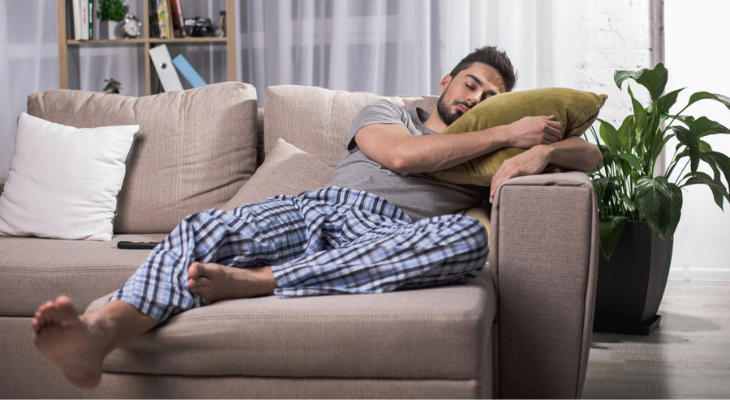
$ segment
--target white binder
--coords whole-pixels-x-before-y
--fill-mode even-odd
[[[175,91],[183,89],[180,79],[172,63],[171,57],[166,45],[162,44],[149,50],[150,57],[159,77],[160,81],[165,92]]]

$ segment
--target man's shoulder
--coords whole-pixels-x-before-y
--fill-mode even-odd
[[[385,97],[384,97],[367,104],[362,110],[369,111],[375,111],[388,112],[400,114],[406,114],[406,109],[402,106]]]
[[[400,123],[406,125],[408,124],[411,117],[403,107],[392,101],[386,98],[381,98],[364,106],[359,112],[355,121],[355,125],[360,125],[359,128],[365,125],[381,123],[385,124]]]

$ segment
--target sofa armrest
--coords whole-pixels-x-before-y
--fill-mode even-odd
[[[498,289],[497,333],[498,337],[497,396],[501,398],[545,398],[560,397],[579,398],[582,392],[591,339],[598,263],[598,219],[595,193],[586,174],[578,172],[570,172],[516,178],[508,181],[500,187],[492,208],[490,251],[490,267],[495,276]]]

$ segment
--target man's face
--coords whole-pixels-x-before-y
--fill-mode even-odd
[[[483,100],[490,97],[506,91],[501,75],[492,66],[479,62],[474,62],[471,66],[459,72],[456,77],[447,76],[440,82],[440,88],[443,92],[438,101],[437,110],[441,119],[446,125],[450,125],[471,108]]]

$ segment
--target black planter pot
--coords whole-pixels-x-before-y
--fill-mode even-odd
[[[600,332],[647,335],[659,325],[661,318],[657,313],[667,282],[671,260],[673,241],[668,234],[663,239],[653,232],[645,222],[627,222],[619,243],[609,261],[600,254],[594,324],[593,331]]]

